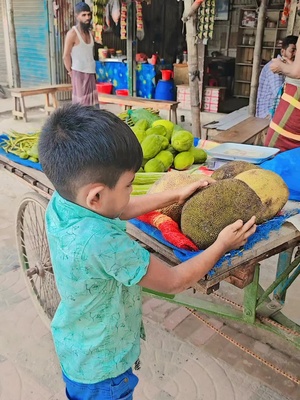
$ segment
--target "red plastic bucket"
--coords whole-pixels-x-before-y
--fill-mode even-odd
[[[171,79],[172,77],[173,79],[173,71],[171,70],[161,70],[162,76],[162,80],[167,81]]]
[[[99,82],[101,83],[96,83],[96,86],[98,93],[102,93],[111,94],[113,87],[112,83],[106,82]]]
[[[116,95],[119,96],[129,96],[129,90],[127,89],[119,89],[117,90],[116,91]]]

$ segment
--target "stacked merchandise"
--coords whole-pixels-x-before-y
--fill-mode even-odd
[[[203,110],[209,112],[218,112],[219,110],[219,106],[221,101],[224,101],[225,97],[226,88],[222,87],[208,87],[204,89],[204,97]]]
[[[215,0],[207,0],[203,2],[199,8],[198,13],[198,22],[197,27],[198,37],[204,41],[207,41],[208,39],[212,39],[213,35],[214,24],[215,14]]]
[[[119,35],[121,39],[127,39],[127,24],[128,2],[125,0],[93,0],[93,23],[96,43],[103,44],[102,35],[103,32],[115,32]],[[142,0],[134,0],[136,7],[136,35],[138,40],[143,40],[144,36],[143,11],[142,10]],[[148,5],[152,1],[146,0]]]

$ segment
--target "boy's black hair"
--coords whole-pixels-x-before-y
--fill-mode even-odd
[[[298,38],[298,37],[294,35],[290,35],[286,37],[282,40],[282,49],[286,49],[288,48],[290,44],[292,44],[296,45]]]
[[[136,137],[130,128],[116,116],[110,112],[76,104],[66,106],[57,110],[51,115],[43,126],[39,141],[39,158],[44,172],[61,196],[71,201],[75,200],[79,188],[90,183],[102,183],[110,188],[114,188],[120,177],[126,171],[136,171],[140,168],[143,157],[141,147]]]

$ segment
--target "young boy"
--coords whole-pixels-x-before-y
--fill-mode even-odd
[[[43,127],[39,143],[39,156],[44,172],[56,188],[46,212],[46,224],[52,263],[61,300],[52,323],[52,332],[57,354],[62,368],[68,398],[74,400],[100,400],[132,399],[132,393],[138,381],[131,368],[138,359],[140,352],[140,331],[142,326],[141,309],[141,286],[167,293],[178,293],[185,290],[202,278],[226,251],[242,246],[256,229],[254,217],[243,225],[240,219],[222,231],[215,243],[199,255],[173,268],[169,267],[163,262],[127,236],[124,221],[142,214],[177,202],[182,203],[194,192],[209,184],[209,179],[194,183],[184,188],[161,193],[131,198],[132,184],[136,171],[140,168],[142,161],[141,147],[131,129],[118,118],[109,112],[72,104],[53,113]]]

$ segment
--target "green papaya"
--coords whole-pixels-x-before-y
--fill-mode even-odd
[[[166,150],[161,150],[155,157],[155,159],[157,159],[161,161],[164,165],[164,171],[166,171],[169,169],[173,162],[174,157],[173,157],[172,153]]]
[[[136,122],[134,126],[137,127],[138,127],[145,131],[149,128],[149,124],[147,120],[145,119],[140,119],[140,120]]]
[[[168,148],[169,146],[169,142],[167,138],[163,136],[160,136],[161,140],[161,149],[164,150]]]
[[[185,151],[176,155],[176,156],[174,160],[174,165],[175,169],[180,170],[184,170],[189,168],[194,162],[194,158],[191,152],[187,151]]]
[[[171,141],[171,145],[175,148],[174,149],[180,152],[189,150],[192,147],[194,140],[192,133],[184,130],[180,131],[178,131],[172,135]]]
[[[165,150],[167,150],[172,153],[173,157],[175,157],[178,153],[177,149],[176,151],[171,145]]]
[[[177,132],[178,131],[184,130],[183,127],[177,124],[175,124],[173,129],[173,133]]]
[[[137,138],[139,142],[139,143],[143,143],[142,142],[146,137],[147,136],[145,130],[141,129],[140,127],[134,126],[131,128]]]
[[[155,134],[158,135],[165,136],[167,132],[166,128],[164,126],[158,125],[159,126],[152,127],[146,130],[146,134],[149,135]]]
[[[166,135],[164,136],[168,139],[169,143],[171,141],[172,133],[173,132],[167,131]]]
[[[158,119],[160,120],[157,120],[152,123],[152,127],[160,126],[164,126],[167,132],[168,130],[171,134],[174,128],[174,123],[170,122],[172,121],[162,119]]]
[[[146,136],[146,137],[141,144],[142,149],[143,153],[143,157],[148,160],[156,156],[159,152],[161,150],[162,146],[161,136],[157,135],[148,135],[150,136]]]
[[[205,162],[207,158],[207,154],[205,151],[205,150],[192,146],[189,150],[194,157],[194,163],[200,164]]]
[[[145,164],[144,169],[145,172],[164,172],[165,168],[164,169],[164,165],[159,159],[153,158],[152,158]]]

